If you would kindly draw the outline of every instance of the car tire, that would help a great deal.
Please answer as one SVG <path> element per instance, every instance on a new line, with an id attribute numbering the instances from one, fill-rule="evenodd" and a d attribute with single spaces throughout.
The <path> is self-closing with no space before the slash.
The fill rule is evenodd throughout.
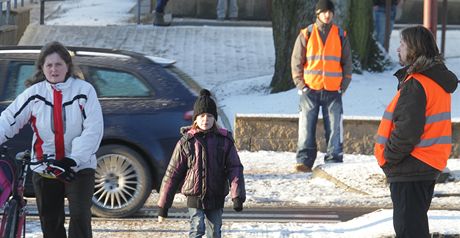
<path id="1" fill-rule="evenodd" d="M 140 154 L 126 146 L 118 145 L 106 145 L 100 147 L 97 154 L 97 165 L 95 177 L 95 189 L 92 200 L 93 204 L 91 210 L 94 215 L 101 217 L 126 217 L 132 215 L 142 207 L 152 191 L 152 179 L 149 167 Z"/>

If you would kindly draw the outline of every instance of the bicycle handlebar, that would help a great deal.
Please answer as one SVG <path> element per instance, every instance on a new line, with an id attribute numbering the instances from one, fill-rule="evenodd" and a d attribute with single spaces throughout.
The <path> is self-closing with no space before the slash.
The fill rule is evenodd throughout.
<path id="1" fill-rule="evenodd" d="M 54 159 L 47 159 L 50 157 L 55 157 L 52 155 L 43 155 L 41 160 L 38 160 L 34 162 L 31 161 L 31 158 L 30 151 L 27 150 L 22 152 L 17 153 L 16 157 L 16 160 L 21 161 L 26 164 L 29 165 L 36 165 L 48 163 L 54 161 Z"/>

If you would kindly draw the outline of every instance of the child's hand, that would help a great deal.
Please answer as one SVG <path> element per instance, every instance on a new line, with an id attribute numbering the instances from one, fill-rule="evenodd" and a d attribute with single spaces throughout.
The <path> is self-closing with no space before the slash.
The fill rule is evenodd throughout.
<path id="1" fill-rule="evenodd" d="M 158 216 L 158 222 L 160 223 L 164 221 L 166 219 L 164 217 L 160 216 Z"/>

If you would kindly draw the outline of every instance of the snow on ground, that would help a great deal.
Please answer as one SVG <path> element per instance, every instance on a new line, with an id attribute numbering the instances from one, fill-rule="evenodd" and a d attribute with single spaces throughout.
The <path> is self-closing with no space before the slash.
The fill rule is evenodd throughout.
<path id="1" fill-rule="evenodd" d="M 66 0 L 52 17 L 46 20 L 46 25 L 84 25 L 88 26 L 95 25 L 112 25 L 118 22 L 126 22 L 133 16 L 128 12 L 135 6 L 138 0 Z"/>
<path id="2" fill-rule="evenodd" d="M 393 235 L 391 203 L 388 189 L 384 182 L 383 175 L 372 156 L 354 155 L 346 155 L 343 164 L 324 164 L 321 158 L 317 160 L 318 168 L 335 177 L 347 185 L 368 195 L 347 190 L 340 187 L 328 180 L 308 174 L 292 173 L 292 162 L 295 158 L 295 154 L 288 152 L 253 152 L 241 151 L 240 155 L 242 162 L 245 167 L 245 175 L 248 200 L 244 207 L 271 206 L 312 206 L 383 207 L 390 208 L 377 211 L 346 222 L 317 224 L 286 222 L 281 223 L 269 222 L 238 221 L 234 222 L 224 220 L 223 231 L 224 237 L 347 237 L 351 238 L 362 237 L 381 237 Z M 121 221 L 113 220 L 93 221 L 94 237 L 109 237 L 113 238 L 136 237 L 185 237 L 187 233 L 188 221 L 184 220 L 168 219 L 165 223 L 159 224 L 152 218 L 139 221 Z M 460 234 L 460 211 L 433 210 L 429 212 L 430 226 L 430 231 L 445 234 Z M 460 193 L 460 160 L 449 160 L 448 166 L 452 171 L 456 182 L 435 185 L 435 194 L 448 193 Z M 458 197 L 434 197 L 431 208 L 460 208 L 460 203 Z M 28 222 L 27 237 L 41 237 L 38 221 L 34 220 Z M 177 195 L 173 206 L 184 207 L 185 200 L 182 195 Z"/>
<path id="3" fill-rule="evenodd" d="M 277 238 L 281 237 L 286 238 L 301 238 L 305 237 L 324 238 L 375 238 L 388 237 L 393 232 L 392 223 L 392 210 L 379 210 L 346 222 L 333 224 L 313 224 L 303 223 L 243 222 L 229 222 L 224 220 L 222 232 L 224 237 L 233 238 L 245 238 L 249 237 L 258 238 L 265 238 L 269 237 Z M 106 219 L 108 220 L 93 222 L 93 237 L 104 238 L 144 238 L 159 237 L 180 238 L 187 237 L 188 220 L 168 220 L 162 224 L 157 223 L 151 219 L 142 219 L 123 223 L 116 220 Z M 430 221 L 430 231 L 445 235 L 454 234 L 458 234 L 458 228 L 460 211 L 454 211 L 450 212 L 442 211 L 429 211 L 428 214 Z M 27 223 L 28 227 L 27 238 L 38 238 L 42 237 L 39 231 L 39 225 L 38 221 L 34 220 Z"/>

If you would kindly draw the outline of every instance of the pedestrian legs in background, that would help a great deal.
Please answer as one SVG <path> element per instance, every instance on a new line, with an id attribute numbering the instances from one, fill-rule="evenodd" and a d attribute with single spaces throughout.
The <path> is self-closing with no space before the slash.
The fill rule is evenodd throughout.
<path id="1" fill-rule="evenodd" d="M 153 25 L 158 26 L 169 26 L 170 24 L 170 23 L 165 21 L 164 18 L 164 10 L 168 2 L 168 0 L 157 0 L 157 4 L 155 10 L 155 11 L 153 14 Z"/>
<path id="2" fill-rule="evenodd" d="M 217 5 L 217 19 L 220 20 L 225 20 L 227 15 L 227 10 L 228 12 L 228 16 L 230 20 L 237 20 L 238 18 L 238 9 L 237 0 L 218 0 Z"/>
<path id="3" fill-rule="evenodd" d="M 385 38 L 386 18 L 385 7 L 379 6 L 374 6 L 373 12 L 374 26 L 374 35 L 376 40 L 383 46 L 384 46 Z M 392 5 L 391 9 L 390 18 L 390 31 L 388 35 L 388 37 L 390 36 L 392 31 L 395 19 L 396 13 L 396 5 Z"/>

